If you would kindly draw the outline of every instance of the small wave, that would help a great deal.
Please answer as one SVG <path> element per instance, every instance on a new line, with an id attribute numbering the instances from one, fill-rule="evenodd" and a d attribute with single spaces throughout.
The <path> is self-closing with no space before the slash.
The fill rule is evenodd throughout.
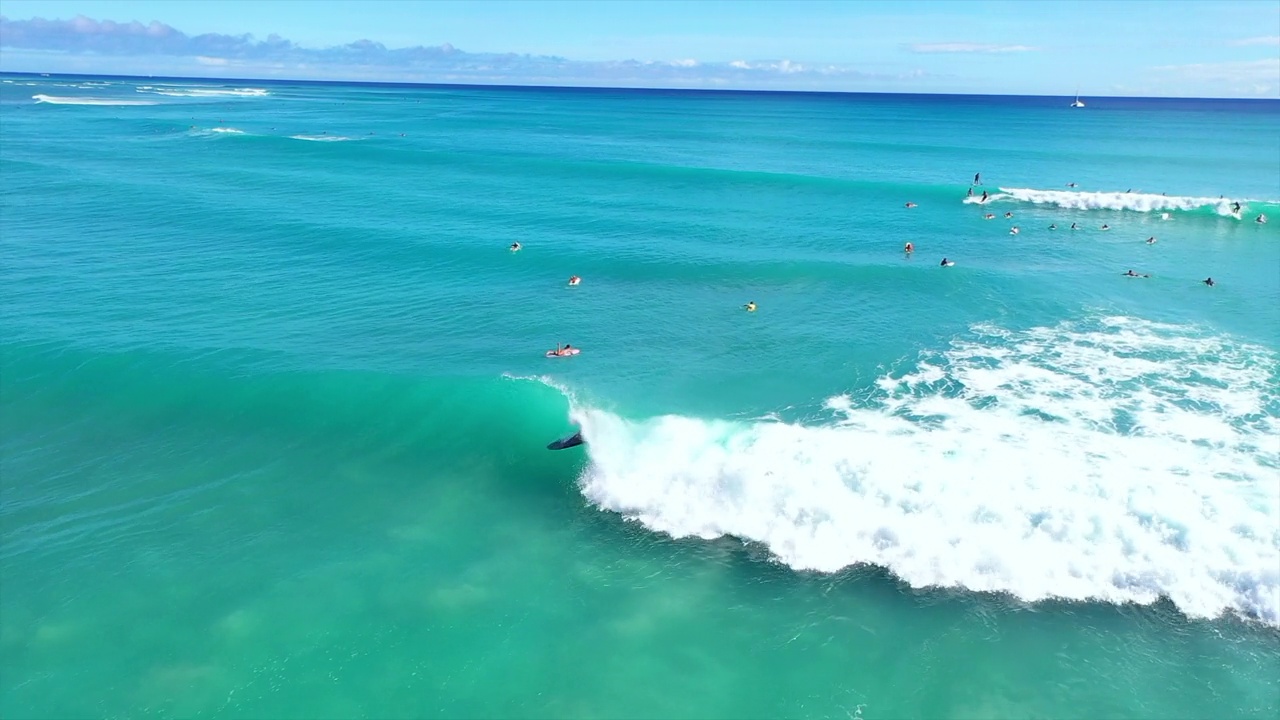
<path id="1" fill-rule="evenodd" d="M 78 97 L 54 96 L 42 94 L 36 94 L 31 97 L 38 103 L 42 103 L 58 105 L 85 105 L 108 106 L 144 106 L 157 105 L 155 101 L 123 99 L 119 98 L 100 98 Z"/>
<path id="2" fill-rule="evenodd" d="M 196 98 L 209 97 L 265 97 L 270 96 L 270 92 L 262 88 L 216 88 L 140 86 L 135 90 L 139 92 L 174 97 L 192 97 Z"/>
<path id="3" fill-rule="evenodd" d="M 235 128 L 227 127 L 215 127 L 209 129 L 209 132 L 221 134 L 245 134 L 244 131 Z"/>
<path id="4" fill-rule="evenodd" d="M 291 139 L 321 142 L 329 142 L 352 141 L 356 138 L 334 135 L 315 135 L 301 134 L 290 136 Z"/>
<path id="5" fill-rule="evenodd" d="M 1060 208 L 1078 210 L 1125 210 L 1145 213 L 1154 212 L 1209 210 L 1223 217 L 1238 217 L 1249 210 L 1249 203 L 1275 204 L 1268 201 L 1239 200 L 1242 207 L 1241 213 L 1232 212 L 1235 199 L 1186 196 L 1170 196 L 1145 193 L 1123 192 L 1092 192 L 1030 189 L 1026 188 L 999 188 L 999 192 L 989 195 L 985 204 L 1002 201 L 1011 201 L 1053 205 Z M 968 197 L 963 201 L 968 204 L 984 204 L 980 197 Z"/>
<path id="6" fill-rule="evenodd" d="M 1280 459 L 1273 441 L 1280 429 L 1280 397 L 1273 382 L 1280 365 L 1271 351 L 1185 328 L 1119 317 L 1018 332 L 982 326 L 944 352 L 926 353 L 905 373 L 886 373 L 863 397 L 837 396 L 825 402 L 833 420 L 822 427 L 769 422 L 707 420 L 675 415 L 636 421 L 574 402 L 571 412 L 587 439 L 590 462 L 579 483 L 590 502 L 674 537 L 736 537 L 761 543 L 780 561 L 796 569 L 830 572 L 861 563 L 883 566 L 914 587 L 950 587 L 1008 593 L 1028 601 L 1056 598 L 1147 604 L 1167 596 L 1190 617 L 1216 617 L 1227 611 L 1280 626 L 1280 506 L 1274 492 Z"/>

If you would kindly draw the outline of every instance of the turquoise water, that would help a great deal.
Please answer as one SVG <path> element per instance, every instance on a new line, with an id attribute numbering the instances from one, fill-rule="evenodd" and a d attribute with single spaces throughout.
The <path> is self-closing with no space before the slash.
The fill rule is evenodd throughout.
<path id="1" fill-rule="evenodd" d="M 5 75 L 0 86 L 2 434 L 0 465 L 0 715 L 7 717 L 735 717 L 858 718 L 1273 717 L 1280 694 L 1280 102 L 1098 99 L 1075 111 L 1061 98 L 830 95 L 374 86 Z M 578 427 L 588 444 L 556 453 L 544 446 Z M 583 349 L 571 359 L 543 356 L 564 341 Z M 991 200 L 965 202 L 975 172 Z"/>

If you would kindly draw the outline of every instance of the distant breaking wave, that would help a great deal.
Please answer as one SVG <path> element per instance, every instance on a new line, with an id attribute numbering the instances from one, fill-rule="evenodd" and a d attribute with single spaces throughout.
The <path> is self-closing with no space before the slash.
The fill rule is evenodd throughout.
<path id="1" fill-rule="evenodd" d="M 108 106 L 146 106 L 159 104 L 155 101 L 143 100 L 135 100 L 116 98 L 101 98 L 54 96 L 42 94 L 36 94 L 31 97 L 38 103 L 44 103 L 58 105 L 85 105 Z"/>
<path id="2" fill-rule="evenodd" d="M 997 192 L 989 196 L 985 204 L 1002 201 L 1011 201 L 1053 205 L 1060 208 L 1078 210 L 1124 210 L 1142 212 L 1192 211 L 1206 209 L 1225 217 L 1234 217 L 1232 206 L 1236 199 L 1184 196 L 1170 196 L 1146 193 L 1124 192 L 1090 192 L 1034 189 L 1026 188 L 999 188 Z M 1251 203 L 1270 207 L 1275 205 L 1277 201 L 1241 200 L 1242 214 L 1249 212 Z M 981 197 L 967 197 L 964 202 L 970 204 L 983 204 Z"/>
<path id="3" fill-rule="evenodd" d="M 1279 363 L 1272 351 L 1184 327 L 1111 317 L 1019 331 L 982 326 L 941 352 L 927 352 L 901 372 L 888 372 L 862 394 L 827 399 L 833 421 L 817 425 L 704 419 L 674 415 L 635 420 L 582 404 L 569 393 L 571 416 L 583 430 L 590 464 L 580 479 L 582 492 L 594 504 L 677 538 L 729 536 L 762 544 L 781 562 L 798 570 L 833 572 L 858 564 L 882 566 L 913 587 L 948 587 L 1006 593 L 1029 602 L 1053 598 L 1147 604 L 1166 596 L 1190 617 L 1216 617 L 1227 611 L 1280 626 L 1280 507 L 1275 494 L 1280 458 L 1274 439 L 1280 431 Z"/>
<path id="4" fill-rule="evenodd" d="M 299 135 L 291 135 L 291 139 L 320 142 L 332 142 L 351 141 L 356 139 L 338 135 L 313 135 L 301 134 Z"/>
<path id="5" fill-rule="evenodd" d="M 271 94 L 268 90 L 260 88 L 216 88 L 139 86 L 136 90 L 137 92 L 175 97 L 191 97 L 195 98 L 218 97 L 266 97 Z"/>

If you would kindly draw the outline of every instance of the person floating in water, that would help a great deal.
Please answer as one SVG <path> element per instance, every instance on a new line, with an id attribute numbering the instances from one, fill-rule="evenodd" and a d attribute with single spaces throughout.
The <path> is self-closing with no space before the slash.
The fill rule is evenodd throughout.
<path id="1" fill-rule="evenodd" d="M 748 312 L 755 312 L 757 308 L 755 301 L 750 301 L 742 307 Z"/>
<path id="2" fill-rule="evenodd" d="M 913 253 L 914 249 L 913 243 L 907 242 L 904 247 L 904 252 L 908 254 Z"/>
<path id="3" fill-rule="evenodd" d="M 949 260 L 948 258 L 944 257 L 941 262 L 939 266 L 946 267 L 954 266 L 954 262 Z"/>
<path id="4" fill-rule="evenodd" d="M 516 252 L 521 250 L 523 248 L 519 242 L 513 242 L 509 249 L 512 252 Z"/>
<path id="5" fill-rule="evenodd" d="M 1134 271 L 1130 269 L 1125 272 L 1126 273 L 1121 274 L 1128 277 L 1134 277 L 1149 278 L 1150 276 L 1146 274 L 1139 274 Z"/>
<path id="6" fill-rule="evenodd" d="M 1214 280 L 1210 277 L 1209 277 L 1202 281 L 1202 282 L 1208 286 L 1212 287 L 1216 284 Z"/>
<path id="7" fill-rule="evenodd" d="M 1057 228 L 1057 226 L 1055 222 L 1048 227 L 1049 230 L 1056 230 Z"/>

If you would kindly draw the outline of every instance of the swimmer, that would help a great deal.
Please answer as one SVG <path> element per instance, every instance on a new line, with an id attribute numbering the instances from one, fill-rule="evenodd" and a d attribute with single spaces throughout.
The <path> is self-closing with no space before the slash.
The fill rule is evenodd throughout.
<path id="1" fill-rule="evenodd" d="M 513 242 L 509 249 L 512 252 L 518 252 L 523 248 L 519 242 Z"/>
<path id="2" fill-rule="evenodd" d="M 1011 212 L 1007 212 L 1004 214 L 1004 218 L 1009 219 L 1013 218 L 1013 213 Z"/>
<path id="3" fill-rule="evenodd" d="M 913 208 L 917 207 L 917 204 L 913 202 L 907 202 L 905 205 L 906 208 Z"/>
<path id="4" fill-rule="evenodd" d="M 1011 236 L 1012 235 L 1016 235 L 1020 232 L 1018 226 L 1013 226 L 1010 231 Z"/>
<path id="5" fill-rule="evenodd" d="M 570 277 L 568 281 L 568 286 L 576 286 L 580 284 L 581 280 L 582 279 L 578 276 L 575 275 Z"/>
<path id="6" fill-rule="evenodd" d="M 1268 220 L 1265 214 L 1259 214 L 1255 220 L 1256 223 L 1261 224 L 1266 224 Z"/>
<path id="7" fill-rule="evenodd" d="M 904 246 L 904 252 L 908 254 L 913 253 L 914 249 L 913 243 L 907 242 Z"/>
<path id="8" fill-rule="evenodd" d="M 984 219 L 989 220 L 995 219 L 995 215 L 990 213 L 988 213 L 984 215 Z"/>
<path id="9" fill-rule="evenodd" d="M 750 301 L 742 307 L 748 312 L 755 312 L 757 308 L 755 301 Z"/>
<path id="10" fill-rule="evenodd" d="M 1128 277 L 1135 277 L 1148 278 L 1151 276 L 1144 274 L 1139 274 L 1130 269 L 1121 275 Z"/>
<path id="11" fill-rule="evenodd" d="M 1110 230 L 1110 229 L 1109 225 L 1105 224 L 1100 228 L 1102 231 L 1106 231 Z"/>
<path id="12" fill-rule="evenodd" d="M 1210 277 L 1202 281 L 1206 285 L 1211 287 L 1215 285 L 1216 284 L 1214 280 Z"/>
<path id="13" fill-rule="evenodd" d="M 1150 245 L 1154 244 L 1158 241 L 1157 240 L 1155 236 L 1151 236 L 1146 240 L 1146 244 Z"/>
<path id="14" fill-rule="evenodd" d="M 950 267 L 955 265 L 955 263 L 944 257 L 941 262 L 939 266 L 946 267 Z"/>
<path id="15" fill-rule="evenodd" d="M 1053 223 L 1047 228 L 1052 231 L 1057 229 L 1056 223 Z"/>

